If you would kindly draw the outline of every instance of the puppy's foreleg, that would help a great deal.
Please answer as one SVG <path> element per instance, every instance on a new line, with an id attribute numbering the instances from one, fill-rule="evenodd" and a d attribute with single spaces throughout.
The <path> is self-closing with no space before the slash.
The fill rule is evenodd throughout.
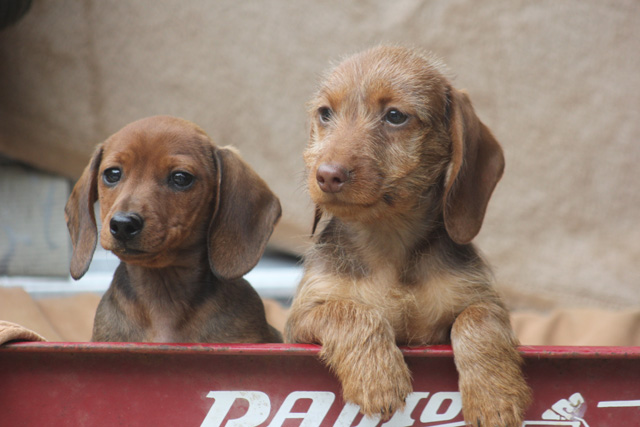
<path id="1" fill-rule="evenodd" d="M 398 409 L 404 407 L 405 398 L 412 391 L 411 374 L 395 341 L 394 331 L 388 321 L 374 308 L 351 300 L 336 300 L 310 305 L 305 309 L 293 309 L 286 329 L 287 341 L 292 342 L 317 343 L 322 344 L 321 358 L 337 376 L 342 385 L 344 400 L 359 405 L 364 415 L 379 415 L 386 420 Z"/>
<path id="2" fill-rule="evenodd" d="M 475 427 L 521 427 L 525 411 L 530 401 L 530 390 L 523 377 L 521 369 L 522 359 L 516 349 L 517 341 L 511 329 L 508 314 L 505 309 L 494 303 L 469 305 L 457 318 L 453 326 L 451 335 L 455 361 L 459 376 L 459 388 L 461 392 L 465 422 Z"/>

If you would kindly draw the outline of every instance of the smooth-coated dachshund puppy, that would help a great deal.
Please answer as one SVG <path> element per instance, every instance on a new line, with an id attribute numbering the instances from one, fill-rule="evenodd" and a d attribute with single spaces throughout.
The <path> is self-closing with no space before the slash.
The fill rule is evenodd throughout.
<path id="1" fill-rule="evenodd" d="M 167 116 L 154 116 L 131 123 L 100 144 L 73 190 L 64 210 L 73 247 L 70 271 L 74 280 L 82 277 L 88 269 L 97 243 L 98 233 L 94 211 L 94 203 L 99 200 L 101 221 L 100 244 L 121 260 L 109 288 L 100 301 L 95 317 L 92 341 L 165 342 L 281 342 L 280 334 L 266 322 L 263 303 L 254 289 L 241 277 L 256 265 L 281 214 L 280 202 L 266 184 L 240 157 L 234 149 L 216 146 L 203 130 L 189 121 Z"/>
<path id="2" fill-rule="evenodd" d="M 364 414 L 388 418 L 401 407 L 412 388 L 410 372 L 397 345 L 452 344 L 466 422 L 474 426 L 520 426 L 531 395 L 521 370 L 522 361 L 507 311 L 492 286 L 493 274 L 470 242 L 479 232 L 490 196 L 503 173 L 504 161 L 502 149 L 488 128 L 477 117 L 466 93 L 455 89 L 441 71 L 442 65 L 427 55 L 403 47 L 379 46 L 347 58 L 329 74 L 310 104 L 311 128 L 309 142 L 304 154 L 310 195 L 316 206 L 316 224 L 323 215 L 325 225 L 305 260 L 305 272 L 295 297 L 285 331 L 285 342 L 322 344 L 321 357 L 341 381 L 344 400 L 358 404 Z"/>

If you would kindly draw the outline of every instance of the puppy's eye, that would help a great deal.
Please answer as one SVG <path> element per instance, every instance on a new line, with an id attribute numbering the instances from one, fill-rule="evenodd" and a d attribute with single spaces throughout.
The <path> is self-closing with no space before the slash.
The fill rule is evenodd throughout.
<path id="1" fill-rule="evenodd" d="M 194 179 L 193 175 L 183 171 L 177 171 L 170 174 L 169 181 L 170 185 L 179 190 L 184 190 L 190 187 L 193 183 Z"/>
<path id="2" fill-rule="evenodd" d="M 397 126 L 403 124 L 408 120 L 408 116 L 400 111 L 396 109 L 392 109 L 388 111 L 384 117 L 384 120 L 393 125 Z"/>
<path id="3" fill-rule="evenodd" d="M 318 109 L 319 118 L 323 123 L 327 123 L 331 120 L 333 113 L 331 109 L 327 107 L 322 107 Z"/>
<path id="4" fill-rule="evenodd" d="M 118 168 L 113 167 L 115 168 L 110 168 L 106 169 L 103 173 L 103 179 L 106 185 L 113 185 L 117 183 L 121 179 L 122 175 L 122 171 Z"/>

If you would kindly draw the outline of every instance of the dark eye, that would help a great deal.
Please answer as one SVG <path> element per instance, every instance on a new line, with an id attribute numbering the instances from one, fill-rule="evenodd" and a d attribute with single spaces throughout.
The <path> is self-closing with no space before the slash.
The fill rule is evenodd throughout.
<path id="1" fill-rule="evenodd" d="M 184 190 L 190 187 L 193 183 L 194 179 L 193 175 L 183 171 L 176 171 L 171 174 L 169 180 L 170 184 L 174 187 L 179 190 Z"/>
<path id="2" fill-rule="evenodd" d="M 103 179 L 106 185 L 113 185 L 117 183 L 121 179 L 122 175 L 122 171 L 118 168 L 113 167 L 115 168 L 109 168 L 104 170 L 103 175 Z"/>
<path id="3" fill-rule="evenodd" d="M 384 120 L 393 125 L 400 125 L 406 122 L 408 118 L 409 117 L 405 114 L 396 109 L 392 109 L 388 111 L 384 117 Z"/>
<path id="4" fill-rule="evenodd" d="M 323 123 L 327 123 L 331 120 L 333 113 L 331 109 L 327 107 L 322 107 L 318 109 L 318 112 L 320 119 Z"/>

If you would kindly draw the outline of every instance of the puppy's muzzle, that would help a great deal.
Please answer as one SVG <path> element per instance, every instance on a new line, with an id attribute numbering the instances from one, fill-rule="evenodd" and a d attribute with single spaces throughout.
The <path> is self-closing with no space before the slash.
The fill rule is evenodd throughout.
<path id="1" fill-rule="evenodd" d="M 130 240 L 137 236 L 142 230 L 144 225 L 144 221 L 138 214 L 134 213 L 117 212 L 110 220 L 110 232 L 115 239 L 121 242 L 125 242 Z"/>
<path id="2" fill-rule="evenodd" d="M 334 163 L 323 163 L 318 168 L 316 172 L 316 178 L 318 185 L 323 192 L 328 193 L 337 193 L 341 191 L 349 179 L 349 172 L 342 165 Z"/>

